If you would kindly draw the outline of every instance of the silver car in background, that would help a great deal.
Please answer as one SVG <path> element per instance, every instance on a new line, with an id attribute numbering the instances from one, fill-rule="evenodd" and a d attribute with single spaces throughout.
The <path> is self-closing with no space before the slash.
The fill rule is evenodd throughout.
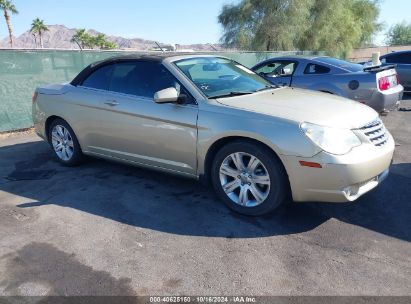
<path id="1" fill-rule="evenodd" d="M 79 165 L 84 155 L 88 155 L 145 167 L 211 182 L 218 196 L 233 210 L 248 215 L 262 215 L 274 210 L 291 196 L 296 201 L 318 201 L 341 202 L 353 201 L 382 182 L 387 175 L 394 151 L 394 141 L 374 110 L 361 104 L 341 97 L 314 91 L 273 86 L 254 72 L 234 61 L 220 57 L 201 55 L 130 56 L 114 58 L 93 64 L 84 69 L 71 83 L 51 85 L 38 88 L 33 97 L 33 118 L 37 134 L 49 143 L 56 157 L 65 166 Z"/>
<path id="2" fill-rule="evenodd" d="M 285 86 L 321 91 L 348 98 L 362 103 L 371 107 L 380 113 L 389 111 L 398 107 L 403 93 L 403 88 L 399 83 L 397 73 L 394 66 L 374 67 L 367 68 L 361 65 L 330 57 L 305 57 L 291 56 L 289 57 L 280 57 L 269 59 L 254 66 L 252 70 L 259 74 L 274 85 Z"/>

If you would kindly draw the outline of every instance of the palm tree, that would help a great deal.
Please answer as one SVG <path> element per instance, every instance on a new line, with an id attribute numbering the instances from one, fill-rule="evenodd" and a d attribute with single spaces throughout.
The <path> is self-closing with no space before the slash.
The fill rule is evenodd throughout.
<path id="1" fill-rule="evenodd" d="M 42 34 L 46 31 L 48 31 L 49 30 L 47 26 L 44 23 L 44 21 L 38 18 L 37 18 L 33 20 L 30 31 L 31 33 L 36 34 L 36 32 L 39 36 L 39 40 L 41 48 L 43 48 Z"/>
<path id="2" fill-rule="evenodd" d="M 11 48 L 13 48 L 13 42 L 12 27 L 11 25 L 9 12 L 11 12 L 13 14 L 18 14 L 18 12 L 15 6 L 12 2 L 11 0 L 0 0 L 0 9 L 4 11 L 4 15 L 8 29 L 9 35 L 9 40 Z"/>
<path id="3" fill-rule="evenodd" d="M 101 49 L 113 49 L 117 48 L 117 45 L 107 40 L 105 34 L 100 33 L 95 36 L 94 36 L 90 34 L 84 29 L 77 29 L 74 35 L 72 36 L 71 41 L 72 43 L 76 43 L 80 49 L 81 51 L 85 48 L 93 49 L 93 48 L 97 47 Z"/>
<path id="4" fill-rule="evenodd" d="M 109 49 L 113 49 L 117 48 L 117 46 L 116 44 L 111 42 L 108 40 L 107 39 L 105 34 L 100 33 L 96 36 L 92 37 L 93 44 L 101 49 L 105 50 Z"/>
<path id="5" fill-rule="evenodd" d="M 88 34 L 85 29 L 78 29 L 74 35 L 72 36 L 71 41 L 72 42 L 76 43 L 80 49 L 81 51 L 85 46 L 86 48 L 86 42 L 88 39 Z"/>
<path id="6" fill-rule="evenodd" d="M 105 44 L 106 40 L 105 34 L 100 33 L 98 34 L 92 38 L 93 44 L 97 46 L 98 47 L 102 48 Z"/>
<path id="7" fill-rule="evenodd" d="M 33 32 L 32 34 L 35 44 L 36 49 L 37 47 L 37 38 L 35 34 Z"/>

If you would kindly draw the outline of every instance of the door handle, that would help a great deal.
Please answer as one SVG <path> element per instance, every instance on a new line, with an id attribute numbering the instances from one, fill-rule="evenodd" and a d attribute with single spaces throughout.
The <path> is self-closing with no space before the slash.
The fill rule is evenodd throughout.
<path id="1" fill-rule="evenodd" d="M 115 106 L 120 105 L 118 104 L 120 103 L 115 100 L 109 100 L 105 102 L 105 104 L 111 106 Z"/>

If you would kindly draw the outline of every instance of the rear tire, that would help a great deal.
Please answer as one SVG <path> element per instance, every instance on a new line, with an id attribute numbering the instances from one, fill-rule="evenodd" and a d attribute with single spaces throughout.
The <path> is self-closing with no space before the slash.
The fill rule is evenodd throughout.
<path id="1" fill-rule="evenodd" d="M 55 156 L 59 162 L 65 166 L 75 166 L 81 163 L 83 159 L 83 154 L 82 152 L 76 136 L 74 132 L 67 122 L 62 119 L 54 119 L 49 128 L 48 133 L 49 142 L 53 150 Z"/>
<path id="2" fill-rule="evenodd" d="M 289 190 L 289 184 L 288 177 L 282 164 L 278 158 L 271 150 L 264 146 L 244 141 L 236 141 L 226 145 L 217 152 L 212 165 L 211 174 L 212 183 L 215 190 L 220 199 L 231 209 L 244 215 L 255 216 L 267 214 L 273 211 L 286 201 Z"/>

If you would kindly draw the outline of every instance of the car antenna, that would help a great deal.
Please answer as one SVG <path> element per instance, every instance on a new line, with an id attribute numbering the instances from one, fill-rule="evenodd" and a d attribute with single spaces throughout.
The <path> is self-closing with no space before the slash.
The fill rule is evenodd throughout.
<path id="1" fill-rule="evenodd" d="M 162 52 L 164 52 L 164 50 L 156 40 L 155 42 L 158 47 L 159 47 Z"/>
<path id="2" fill-rule="evenodd" d="M 209 43 L 208 44 L 214 51 L 218 51 L 214 46 L 213 44 Z"/>

